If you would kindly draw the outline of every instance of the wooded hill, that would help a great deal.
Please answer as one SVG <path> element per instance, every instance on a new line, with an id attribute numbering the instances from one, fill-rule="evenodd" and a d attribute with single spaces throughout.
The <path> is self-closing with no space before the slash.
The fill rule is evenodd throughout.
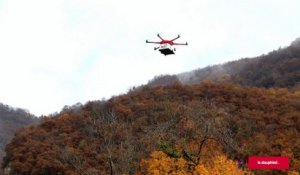
<path id="1" fill-rule="evenodd" d="M 290 156 L 290 172 L 300 170 L 300 91 L 291 92 L 286 89 L 266 89 L 221 83 L 212 83 L 206 81 L 197 85 L 176 85 L 152 88 L 145 86 L 132 90 L 125 95 L 114 97 L 107 101 L 96 101 L 85 104 L 81 110 L 66 109 L 55 117 L 45 119 L 42 124 L 19 131 L 6 149 L 7 156 L 5 157 L 3 165 L 7 174 L 38 175 L 82 174 L 86 175 L 99 174 L 169 174 L 208 173 L 217 172 L 221 174 L 230 173 L 242 173 L 241 169 L 236 168 L 236 163 L 230 160 L 241 159 L 245 161 L 249 155 L 275 155 Z M 283 171 L 255 171 L 259 174 L 288 174 Z M 217 164 L 221 160 L 228 163 Z"/>
<path id="2" fill-rule="evenodd" d="M 126 94 L 114 97 L 107 101 L 97 101 L 89 102 L 83 106 L 66 108 L 55 116 L 45 118 L 41 124 L 18 131 L 11 143 L 7 145 L 6 150 L 7 154 L 3 161 L 3 167 L 6 175 L 54 175 L 97 175 L 134 174 L 138 175 L 163 174 L 245 174 L 299 174 L 300 170 L 300 54 L 300 40 L 298 39 L 289 46 L 255 58 L 247 58 L 176 75 L 169 75 L 159 76 L 150 81 L 147 85 L 132 89 Z M 236 164 L 237 160 L 247 161 L 247 157 L 253 155 L 288 156 L 290 160 L 290 171 L 250 171 Z"/>
<path id="3" fill-rule="evenodd" d="M 21 128 L 38 122 L 38 118 L 37 118 L 25 110 L 23 109 L 10 107 L 10 106 L 0 103 L 0 164 L 2 161 L 3 156 L 4 158 L 4 153 L 5 145 L 10 142 L 10 141 L 14 135 L 15 131 Z"/>
<path id="4" fill-rule="evenodd" d="M 216 82 L 225 82 L 238 84 L 247 86 L 264 87 L 266 88 L 273 87 L 300 88 L 300 39 L 296 39 L 290 46 L 273 51 L 265 55 L 263 55 L 253 58 L 244 58 L 236 61 L 232 61 L 227 63 L 218 65 L 210 66 L 183 73 L 176 75 L 165 75 L 159 76 L 149 82 L 149 85 L 154 86 L 166 85 L 171 84 L 175 82 L 180 82 L 184 84 L 197 84 L 205 80 L 208 80 Z"/>

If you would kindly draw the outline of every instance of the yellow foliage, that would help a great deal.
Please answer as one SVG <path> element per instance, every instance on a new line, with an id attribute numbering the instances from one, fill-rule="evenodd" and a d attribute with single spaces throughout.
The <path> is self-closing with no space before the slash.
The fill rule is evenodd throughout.
<path id="1" fill-rule="evenodd" d="M 234 174 L 239 175 L 239 174 L 243 174 L 247 173 L 241 169 L 238 168 L 236 163 L 232 160 L 228 159 L 223 155 L 218 155 L 220 156 L 216 156 L 213 160 L 213 162 L 210 166 L 209 164 L 205 165 L 200 165 L 196 166 L 195 171 L 196 174 L 203 175 L 208 175 L 212 174 L 217 175 L 230 175 Z"/>
<path id="2" fill-rule="evenodd" d="M 210 175 L 210 174 L 209 170 L 203 165 L 201 164 L 197 166 L 196 167 L 193 174 L 198 175 Z"/>
<path id="3" fill-rule="evenodd" d="M 287 173 L 289 174 L 287 175 L 300 175 L 300 173 L 299 173 L 295 171 L 291 171 Z"/>
<path id="4" fill-rule="evenodd" d="M 150 160 L 142 160 L 140 166 L 140 174 L 145 175 L 230 175 L 234 174 L 237 175 L 241 174 L 245 174 L 247 172 L 238 168 L 236 163 L 232 160 L 228 159 L 223 155 L 215 156 L 211 164 L 206 163 L 195 166 L 192 166 L 189 162 L 182 158 L 175 159 L 167 156 L 166 154 L 161 151 L 156 151 L 152 153 Z"/>
<path id="5" fill-rule="evenodd" d="M 171 158 L 167 156 L 166 155 L 166 154 L 161 151 L 156 151 L 152 153 L 151 158 L 150 160 L 142 160 L 141 165 L 141 170 L 142 174 L 153 175 L 184 175 L 186 174 L 185 171 L 187 169 L 187 165 L 186 161 L 182 158 L 176 159 Z"/>

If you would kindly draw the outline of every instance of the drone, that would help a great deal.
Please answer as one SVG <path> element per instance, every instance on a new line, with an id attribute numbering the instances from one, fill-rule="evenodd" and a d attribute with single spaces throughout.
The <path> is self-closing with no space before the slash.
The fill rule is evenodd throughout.
<path id="1" fill-rule="evenodd" d="M 180 35 L 179 35 L 175 38 L 171 40 L 166 40 L 162 38 L 158 33 L 157 36 L 157 37 L 161 39 L 161 41 L 159 42 L 154 42 L 146 40 L 146 43 L 160 44 L 159 45 L 158 47 L 154 47 L 154 50 L 158 50 L 162 53 L 160 54 L 164 54 L 166 57 L 166 55 L 175 54 L 176 48 L 173 48 L 173 45 L 188 45 L 187 41 L 186 43 L 175 43 L 174 41 L 180 38 Z"/>

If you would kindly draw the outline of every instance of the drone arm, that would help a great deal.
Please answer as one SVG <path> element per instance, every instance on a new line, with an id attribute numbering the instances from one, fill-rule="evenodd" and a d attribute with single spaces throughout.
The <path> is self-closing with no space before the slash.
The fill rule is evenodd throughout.
<path id="1" fill-rule="evenodd" d="M 177 37 L 171 40 L 172 41 L 174 41 L 180 38 L 180 35 L 177 36 Z"/>
<path id="2" fill-rule="evenodd" d="M 158 34 L 157 33 L 157 37 L 161 39 L 161 40 L 165 40 Z"/>
<path id="3" fill-rule="evenodd" d="M 147 43 L 160 44 L 162 43 L 159 42 L 154 42 L 146 40 L 146 44 Z"/>
<path id="4" fill-rule="evenodd" d="M 172 45 L 188 45 L 187 41 L 186 43 L 175 43 Z"/>

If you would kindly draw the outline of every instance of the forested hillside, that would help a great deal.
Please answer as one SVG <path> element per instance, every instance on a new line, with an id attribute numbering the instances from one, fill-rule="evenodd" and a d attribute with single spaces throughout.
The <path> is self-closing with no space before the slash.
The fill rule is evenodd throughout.
<path id="1" fill-rule="evenodd" d="M 245 58 L 235 61 L 230 62 L 220 65 L 210 66 L 187 72 L 176 75 L 165 75 L 159 76 L 149 82 L 152 85 L 161 85 L 172 84 L 177 81 L 179 81 L 184 84 L 196 84 L 202 81 L 206 80 L 210 80 L 216 82 L 225 82 L 236 83 L 241 85 L 261 87 L 275 87 L 300 88 L 300 40 L 296 39 L 290 46 L 273 51 L 265 55 L 263 55 L 253 58 Z"/>
<path id="2" fill-rule="evenodd" d="M 176 75 L 165 75 L 157 76 L 146 85 L 131 89 L 127 94 L 114 97 L 107 101 L 97 101 L 89 102 L 84 105 L 78 104 L 71 107 L 66 107 L 57 115 L 45 118 L 41 124 L 19 130 L 11 142 L 6 146 L 6 155 L 2 163 L 5 175 L 54 175 L 102 175 L 133 174 L 137 175 L 168 174 L 256 174 L 290 174 L 297 175 L 300 169 L 300 39 L 297 39 L 289 46 L 255 58 L 245 58 L 220 65 L 212 66 Z M 36 122 L 36 118 L 23 110 L 15 109 L 2 105 L 0 111 L 2 113 L 0 127 L 2 148 L 9 140 L 15 130 L 23 126 Z M 290 160 L 290 169 L 286 171 L 251 171 L 246 168 L 247 157 L 252 155 L 263 156 L 288 156 Z M 238 167 L 237 160 L 245 163 Z M 18 117 L 7 117 L 13 114 Z"/>
<path id="3" fill-rule="evenodd" d="M 2 162 L 2 159 L 4 155 L 4 149 L 6 144 L 10 142 L 10 141 L 14 135 L 15 131 L 25 126 L 39 122 L 38 121 L 38 119 L 28 112 L 22 109 L 18 108 L 13 108 L 7 105 L 1 104 L 0 102 L 0 162 Z"/>
<path id="4" fill-rule="evenodd" d="M 66 110 L 54 117 L 46 119 L 39 125 L 18 131 L 11 143 L 6 148 L 7 155 L 4 160 L 3 165 L 7 174 L 38 175 L 63 175 L 72 175 L 79 174 L 83 175 L 114 174 L 196 174 L 225 173 L 244 174 L 243 169 L 237 168 L 236 159 L 246 161 L 249 155 L 284 155 L 290 157 L 290 172 L 300 170 L 300 92 L 274 88 L 264 89 L 223 83 L 221 84 L 205 81 L 197 85 L 179 85 L 154 87 L 144 86 L 131 91 L 124 95 L 114 97 L 107 101 L 100 101 L 88 102 L 79 110 Z M 288 174 L 283 171 L 256 171 L 251 173 L 266 174 Z"/>

